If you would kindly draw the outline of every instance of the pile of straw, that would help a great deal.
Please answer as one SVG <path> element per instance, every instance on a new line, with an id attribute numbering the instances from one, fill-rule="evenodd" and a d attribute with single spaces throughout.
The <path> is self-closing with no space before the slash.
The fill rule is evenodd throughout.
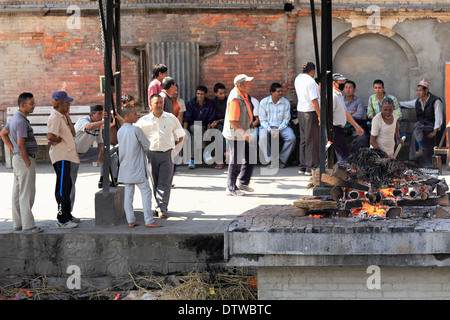
<path id="1" fill-rule="evenodd" d="M 82 287 L 87 289 L 70 290 L 65 287 L 56 287 L 48 285 L 47 276 L 29 277 L 9 277 L 8 281 L 0 283 L 0 300 L 16 299 L 21 300 L 111 300 L 115 298 L 119 300 L 126 298 L 126 300 L 257 300 L 256 288 L 251 289 L 250 281 L 255 277 L 238 275 L 206 273 L 199 273 L 194 271 L 184 275 L 174 276 L 148 276 L 136 275 L 129 273 L 130 278 L 112 288 L 98 289 L 82 280 Z M 134 290 L 117 290 L 118 287 L 134 287 Z"/>
<path id="2" fill-rule="evenodd" d="M 257 300 L 257 293 L 249 287 L 251 276 L 247 276 L 223 274 L 202 273 L 192 272 L 186 275 L 182 275 L 177 277 L 179 284 L 175 285 L 169 285 L 163 281 L 158 282 L 161 289 L 158 300 Z M 143 276 L 133 280 L 137 284 L 137 280 L 142 280 Z M 147 290 L 140 288 L 142 291 L 147 292 Z"/>

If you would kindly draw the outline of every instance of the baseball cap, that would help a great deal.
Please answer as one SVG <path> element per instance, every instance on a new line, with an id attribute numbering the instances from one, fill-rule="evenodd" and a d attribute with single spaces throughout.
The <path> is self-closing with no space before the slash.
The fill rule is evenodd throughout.
<path id="1" fill-rule="evenodd" d="M 333 81 L 343 80 L 347 80 L 348 79 L 341 74 L 339 73 L 334 73 L 333 76 Z"/>
<path id="2" fill-rule="evenodd" d="M 248 77 L 248 76 L 244 74 L 241 74 L 237 75 L 234 79 L 234 83 L 236 87 L 238 85 L 245 81 L 251 81 L 255 78 L 253 77 Z"/>
<path id="3" fill-rule="evenodd" d="M 52 93 L 52 99 L 55 101 L 65 101 L 69 103 L 72 103 L 74 99 L 68 96 L 66 92 L 62 91 L 56 91 Z"/>

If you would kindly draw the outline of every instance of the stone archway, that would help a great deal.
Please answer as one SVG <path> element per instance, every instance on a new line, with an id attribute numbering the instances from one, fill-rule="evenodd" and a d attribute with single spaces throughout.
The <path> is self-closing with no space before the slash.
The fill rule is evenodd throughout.
<path id="1" fill-rule="evenodd" d="M 334 59 L 333 64 L 333 71 L 342 73 L 357 83 L 357 94 L 363 101 L 366 106 L 368 98 L 373 93 L 372 84 L 375 79 L 383 79 L 387 92 L 394 95 L 400 100 L 409 100 L 412 90 L 415 90 L 415 85 L 411 88 L 410 79 L 415 79 L 415 73 L 418 68 L 418 64 L 416 56 L 414 52 L 406 40 L 391 30 L 383 29 L 375 33 L 374 30 L 358 28 L 346 32 L 337 37 L 333 42 Z"/>

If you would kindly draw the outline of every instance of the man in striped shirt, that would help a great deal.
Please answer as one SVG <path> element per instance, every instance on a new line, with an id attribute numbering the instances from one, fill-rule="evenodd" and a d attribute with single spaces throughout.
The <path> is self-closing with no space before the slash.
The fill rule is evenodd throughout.
<path id="1" fill-rule="evenodd" d="M 375 115 L 381 112 L 381 103 L 383 99 L 387 97 L 393 100 L 394 104 L 394 111 L 399 121 L 401 120 L 402 116 L 400 105 L 398 99 L 392 95 L 385 93 L 384 82 L 378 79 L 374 81 L 373 86 L 374 94 L 370 96 L 368 102 L 367 115 L 368 119 L 372 120 Z"/>

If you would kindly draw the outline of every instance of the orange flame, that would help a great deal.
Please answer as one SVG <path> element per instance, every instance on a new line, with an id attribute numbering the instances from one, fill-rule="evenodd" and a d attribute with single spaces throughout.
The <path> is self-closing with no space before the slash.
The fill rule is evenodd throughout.
<path id="1" fill-rule="evenodd" d="M 312 217 L 314 218 L 321 219 L 325 217 L 322 215 L 311 215 L 310 213 L 309 217 Z"/>
<path id="2" fill-rule="evenodd" d="M 386 210 L 389 208 L 385 206 L 373 206 L 366 202 L 362 202 L 362 208 L 353 209 L 352 215 L 359 216 L 361 212 L 363 212 L 368 216 L 378 216 L 385 217 L 386 215 Z"/>
<path id="3" fill-rule="evenodd" d="M 395 188 L 388 188 L 384 189 L 381 189 L 379 190 L 385 198 L 394 198 L 394 195 L 392 193 Z"/>

